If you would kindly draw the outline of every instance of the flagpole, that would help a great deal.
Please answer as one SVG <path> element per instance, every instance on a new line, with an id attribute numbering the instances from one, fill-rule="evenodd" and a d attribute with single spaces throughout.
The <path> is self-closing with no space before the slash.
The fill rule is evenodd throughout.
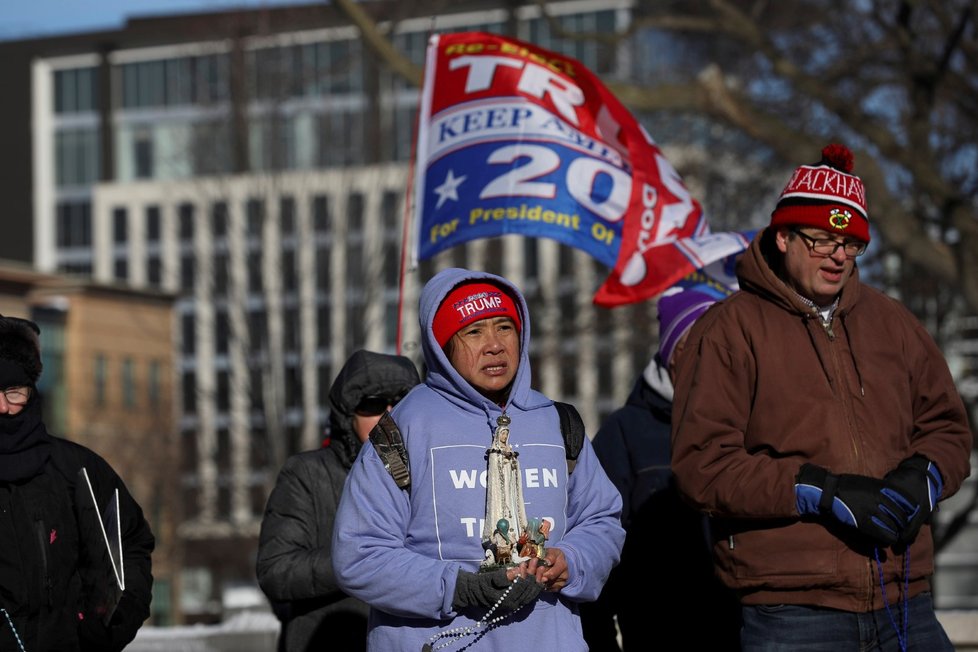
<path id="1" fill-rule="evenodd" d="M 397 315 L 396 353 L 401 356 L 403 345 L 403 328 L 402 324 L 407 267 L 410 240 L 412 232 L 414 210 L 412 204 L 415 199 L 413 191 L 416 171 L 417 145 L 422 103 L 424 99 L 425 79 L 427 71 L 423 68 L 422 76 L 413 128 L 412 141 L 407 179 L 407 187 L 405 195 L 398 296 Z M 434 32 L 435 16 L 431 16 L 428 40 Z"/>
<path id="2" fill-rule="evenodd" d="M 403 333 L 402 322 L 405 288 L 407 269 L 408 243 L 411 236 L 412 216 L 413 212 L 412 205 L 413 195 L 412 190 L 415 171 L 415 154 L 417 134 L 417 127 L 418 117 L 415 121 L 414 134 L 412 140 L 411 157 L 408 170 L 407 187 L 405 197 L 401 253 L 397 310 L 397 324 L 396 351 L 397 355 L 402 355 L 402 341 Z"/>

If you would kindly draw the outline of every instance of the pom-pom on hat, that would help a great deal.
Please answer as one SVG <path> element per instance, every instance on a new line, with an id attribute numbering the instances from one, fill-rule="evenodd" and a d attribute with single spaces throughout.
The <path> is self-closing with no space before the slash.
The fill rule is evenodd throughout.
<path id="1" fill-rule="evenodd" d="M 786 225 L 807 226 L 852 237 L 868 243 L 870 238 L 864 186 L 860 178 L 852 174 L 854 157 L 849 149 L 839 144 L 831 144 L 822 149 L 822 157 L 818 164 L 800 166 L 794 172 L 781 194 L 771 219 L 771 226 L 782 226 Z"/>
<path id="2" fill-rule="evenodd" d="M 0 315 L 0 389 L 18 386 L 34 386 L 39 378 L 42 370 L 39 342 L 39 328 L 33 321 Z"/>
<path id="3" fill-rule="evenodd" d="M 441 303 L 433 319 L 432 329 L 439 346 L 443 347 L 454 334 L 470 323 L 484 319 L 500 316 L 510 317 L 514 322 L 517 330 L 521 330 L 521 322 L 515 301 L 504 291 L 492 283 L 474 282 L 460 285 L 451 291 Z"/>

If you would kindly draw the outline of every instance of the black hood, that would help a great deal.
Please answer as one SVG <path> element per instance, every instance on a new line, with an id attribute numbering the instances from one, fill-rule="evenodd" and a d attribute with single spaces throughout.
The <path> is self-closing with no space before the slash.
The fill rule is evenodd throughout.
<path id="1" fill-rule="evenodd" d="M 356 453 L 361 445 L 352 428 L 352 419 L 355 408 L 365 396 L 387 396 L 399 399 L 421 381 L 415 364 L 405 356 L 383 354 L 360 349 L 350 356 L 336 377 L 331 387 L 328 399 L 330 410 L 330 446 L 343 446 Z"/>

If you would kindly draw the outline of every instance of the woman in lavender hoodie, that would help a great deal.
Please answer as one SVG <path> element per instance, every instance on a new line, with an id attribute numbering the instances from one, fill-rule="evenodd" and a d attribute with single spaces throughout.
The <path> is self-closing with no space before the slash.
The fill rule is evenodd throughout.
<path id="1" fill-rule="evenodd" d="M 400 489 L 382 455 L 390 441 L 375 429 L 351 470 L 340 504 L 333 536 L 333 567 L 341 588 L 371 605 L 367 649 L 379 652 L 434 650 L 586 652 L 577 603 L 596 600 L 612 568 L 617 564 L 625 535 L 620 523 L 621 497 L 602 469 L 586 437 L 572 474 L 569 470 L 555 402 L 531 388 L 529 357 L 530 322 L 525 300 L 514 285 L 500 276 L 451 267 L 436 274 L 422 289 L 419 315 L 427 377 L 390 412 L 406 450 L 411 485 Z M 549 523 L 544 557 L 493 565 L 485 534 L 497 526 L 486 527 L 487 503 L 487 458 L 501 427 L 509 428 L 508 443 L 518 458 L 524 517 Z"/>

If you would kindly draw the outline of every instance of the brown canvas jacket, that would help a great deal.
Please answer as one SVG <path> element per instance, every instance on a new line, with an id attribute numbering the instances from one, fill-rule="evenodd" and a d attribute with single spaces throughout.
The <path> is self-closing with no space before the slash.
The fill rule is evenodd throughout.
<path id="1" fill-rule="evenodd" d="M 759 234 L 737 268 L 742 291 L 715 305 L 694 324 L 679 371 L 673 417 L 673 469 L 682 492 L 691 503 L 716 518 L 715 551 L 719 576 L 749 604 L 807 604 L 863 612 L 883 607 L 874 547 L 861 533 L 829 518 L 799 518 L 793 485 L 800 466 L 809 461 L 833 471 L 881 477 L 910 455 L 920 453 L 936 464 L 944 480 L 943 499 L 954 494 L 968 475 L 972 437 L 964 408 L 942 354 L 928 333 L 903 305 L 860 282 L 857 269 L 847 284 L 828 328 L 823 327 L 815 312 L 776 276 L 764 256 L 774 247 L 769 230 Z M 904 562 L 909 560 L 910 597 L 928 589 L 934 554 L 930 527 L 925 525 L 907 555 L 880 549 L 887 603 L 900 601 Z"/>

